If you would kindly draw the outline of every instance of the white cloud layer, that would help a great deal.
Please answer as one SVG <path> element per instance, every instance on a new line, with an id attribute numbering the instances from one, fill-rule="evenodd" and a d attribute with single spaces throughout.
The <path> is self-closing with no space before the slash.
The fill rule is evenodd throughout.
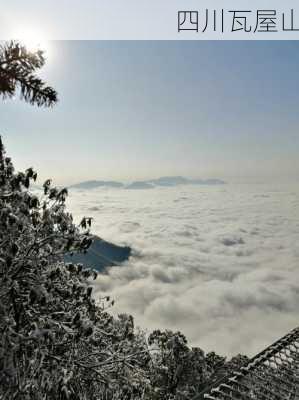
<path id="1" fill-rule="evenodd" d="M 108 275 L 99 276 L 96 285 L 96 295 L 110 294 L 116 301 L 113 313 L 128 312 L 134 316 L 137 324 L 149 330 L 157 328 L 167 328 L 184 332 L 190 343 L 201 347 L 206 351 L 214 350 L 223 355 L 245 354 L 252 355 L 298 325 L 299 295 L 299 276 L 298 272 L 299 256 L 299 188 L 285 185 L 230 185 L 215 187 L 181 187 L 134 191 L 113 189 L 98 189 L 87 192 L 75 190 L 71 192 L 69 206 L 78 219 L 83 215 L 94 217 L 93 232 L 114 243 L 130 245 L 133 249 L 133 257 L 121 267 L 111 268 Z"/>

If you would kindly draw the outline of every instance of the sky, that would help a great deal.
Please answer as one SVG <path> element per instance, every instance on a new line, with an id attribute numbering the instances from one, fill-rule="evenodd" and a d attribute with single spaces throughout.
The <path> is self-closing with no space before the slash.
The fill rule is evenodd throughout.
<path id="1" fill-rule="evenodd" d="M 275 41 L 170 41 L 58 41 L 45 43 L 48 59 L 40 75 L 59 92 L 59 102 L 53 109 L 38 109 L 16 99 L 1 102 L 0 112 L 1 132 L 8 151 L 19 170 L 33 165 L 42 179 L 53 178 L 56 183 L 66 185 L 90 179 L 100 179 L 128 181 L 153 178 L 165 175 L 181 175 L 197 178 L 218 178 L 233 182 L 298 182 L 299 158 L 298 111 L 299 97 L 298 84 L 299 50 L 297 42 Z"/>
<path id="2" fill-rule="evenodd" d="M 156 0 L 97 0 L 72 0 L 72 8 L 69 0 L 25 0 L 11 0 L 2 4 L 1 11 L 0 38 L 5 39 L 15 37 L 34 36 L 40 38 L 72 40 L 76 39 L 83 40 L 163 40 L 184 40 L 195 39 L 212 40 L 216 38 L 230 40 L 249 39 L 264 40 L 298 40 L 299 34 L 296 30 L 298 25 L 299 11 L 295 0 L 241 0 L 227 0 L 224 5 L 221 0 Z M 218 16 L 224 7 L 224 31 L 219 29 L 221 23 L 217 24 L 218 28 L 214 31 L 211 22 L 203 35 L 189 31 L 182 35 L 177 29 L 177 14 L 179 10 L 199 10 L 199 21 L 203 22 L 206 9 L 210 10 L 210 16 L 215 8 Z M 258 10 L 266 11 L 270 9 L 271 17 L 275 11 L 277 32 L 259 32 L 258 34 L 239 31 L 231 32 L 231 10 L 251 11 L 250 22 L 254 27 L 256 22 L 255 18 Z M 286 18 L 285 27 L 291 28 L 291 9 L 294 9 L 293 27 L 295 30 L 290 32 L 282 31 L 282 12 Z"/>

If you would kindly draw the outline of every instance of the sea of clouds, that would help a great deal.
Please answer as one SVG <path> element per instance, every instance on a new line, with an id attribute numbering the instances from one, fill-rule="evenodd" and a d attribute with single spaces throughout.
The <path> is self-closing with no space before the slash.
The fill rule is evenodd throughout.
<path id="1" fill-rule="evenodd" d="M 236 185 L 230 184 L 223 186 L 192 186 L 166 187 L 147 190 L 133 190 L 117 189 L 71 190 L 68 205 L 78 221 L 83 216 L 94 217 L 93 233 L 113 243 L 130 245 L 134 255 L 122 266 L 110 268 L 108 273 L 98 277 L 95 289 L 95 296 L 111 295 L 117 303 L 111 310 L 114 314 L 126 312 L 133 315 L 137 325 L 150 331 L 157 328 L 179 330 L 186 335 L 191 345 L 200 347 L 206 351 L 213 351 L 229 356 L 241 353 L 251 356 L 289 331 L 299 325 L 299 187 L 284 185 Z"/>

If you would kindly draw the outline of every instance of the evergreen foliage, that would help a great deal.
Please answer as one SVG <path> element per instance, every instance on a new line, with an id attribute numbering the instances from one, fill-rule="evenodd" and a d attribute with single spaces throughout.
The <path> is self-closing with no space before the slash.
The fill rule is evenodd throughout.
<path id="1" fill-rule="evenodd" d="M 15 95 L 17 90 L 19 89 L 21 99 L 33 105 L 50 107 L 57 102 L 57 94 L 55 90 L 45 84 L 45 82 L 35 75 L 35 71 L 41 68 L 45 63 L 45 59 L 42 51 L 30 52 L 25 47 L 14 41 L 0 46 L 0 94 L 4 98 L 11 98 Z"/>

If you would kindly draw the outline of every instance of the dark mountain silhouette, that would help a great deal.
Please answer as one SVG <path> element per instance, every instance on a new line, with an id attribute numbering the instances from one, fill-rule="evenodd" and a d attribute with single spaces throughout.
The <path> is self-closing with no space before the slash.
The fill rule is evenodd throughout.
<path id="1" fill-rule="evenodd" d="M 90 248 L 88 249 L 86 254 L 80 253 L 65 256 L 65 261 L 69 262 L 80 263 L 89 268 L 95 269 L 99 272 L 103 272 L 105 268 L 114 266 L 119 265 L 124 262 L 128 260 L 131 254 L 131 248 L 126 246 L 121 246 L 115 245 L 95 236 L 92 244 Z"/>

